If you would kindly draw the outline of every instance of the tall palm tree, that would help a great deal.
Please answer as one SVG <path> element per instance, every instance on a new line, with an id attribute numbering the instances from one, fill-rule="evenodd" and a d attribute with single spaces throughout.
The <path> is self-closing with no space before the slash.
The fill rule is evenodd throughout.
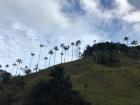
<path id="1" fill-rule="evenodd" d="M 38 68 L 39 70 L 39 66 L 41 54 L 42 48 L 45 46 L 42 44 L 40 44 L 40 49 L 38 59 L 37 66 L 38 64 Z"/>
<path id="2" fill-rule="evenodd" d="M 44 57 L 45 65 L 44 63 L 44 68 L 46 68 L 46 63 L 48 59 L 48 57 Z"/>
<path id="3" fill-rule="evenodd" d="M 76 45 L 78 50 L 76 51 L 78 51 L 77 54 L 77 59 L 79 57 L 80 49 L 79 48 L 81 44 L 81 41 L 79 40 L 77 40 L 75 45 Z"/>
<path id="4" fill-rule="evenodd" d="M 81 52 L 81 47 L 78 47 L 79 50 L 78 55 L 79 53 L 79 58 L 80 60 Z"/>
<path id="5" fill-rule="evenodd" d="M 36 73 L 37 73 L 37 72 L 39 68 L 37 63 L 34 68 L 33 68 Z"/>
<path id="6" fill-rule="evenodd" d="M 23 70 L 25 69 L 21 67 L 20 70 L 19 74 L 20 76 L 21 72 L 25 71 Z"/>
<path id="7" fill-rule="evenodd" d="M 30 70 L 32 66 L 32 62 L 34 55 L 35 57 L 35 53 L 31 53 L 30 56 L 31 54 L 31 60 L 30 61 L 29 68 Z"/>
<path id="8" fill-rule="evenodd" d="M 64 46 L 65 46 L 63 42 L 60 46 L 62 50 L 63 53 Z"/>
<path id="9" fill-rule="evenodd" d="M 138 45 L 138 41 L 134 40 L 131 42 L 131 45 L 136 46 Z"/>
<path id="10" fill-rule="evenodd" d="M 55 46 L 54 49 L 55 53 L 54 58 L 54 66 L 55 64 L 56 56 L 56 52 L 59 50 L 57 46 Z"/>
<path id="11" fill-rule="evenodd" d="M 5 66 L 7 71 L 8 67 L 9 69 L 9 64 L 6 64 Z"/>
<path id="12" fill-rule="evenodd" d="M 72 50 L 72 56 L 71 60 L 73 60 L 73 49 L 75 44 L 74 43 L 73 41 L 71 44 L 72 48 L 71 46 Z"/>
<path id="13" fill-rule="evenodd" d="M 93 40 L 93 43 L 96 44 L 96 40 Z"/>
<path id="14" fill-rule="evenodd" d="M 64 60 L 64 64 L 66 60 L 67 51 L 69 50 L 69 46 L 64 46 L 65 55 Z"/>
<path id="15" fill-rule="evenodd" d="M 63 56 L 64 54 L 63 49 L 64 51 L 64 46 L 65 46 L 63 42 L 60 46 L 62 51 L 61 52 L 61 64 L 62 62 Z"/>
<path id="16" fill-rule="evenodd" d="M 23 63 L 23 60 L 21 59 L 17 59 L 17 63 L 18 63 L 16 72 L 16 76 L 19 69 L 21 63 Z"/>
<path id="17" fill-rule="evenodd" d="M 51 60 L 51 56 L 55 53 L 51 50 L 47 53 L 50 54 L 49 63 L 49 68 L 50 66 Z"/>
<path id="18" fill-rule="evenodd" d="M 61 53 L 61 65 L 62 63 L 64 53 L 62 51 Z"/>
<path id="19" fill-rule="evenodd" d="M 130 37 L 126 36 L 124 37 L 124 41 L 126 41 L 126 45 L 128 46 L 129 42 L 128 44 L 129 38 Z"/>
<path id="20" fill-rule="evenodd" d="M 12 64 L 13 68 L 11 74 L 12 74 L 14 70 L 17 65 L 18 64 L 14 63 Z"/>

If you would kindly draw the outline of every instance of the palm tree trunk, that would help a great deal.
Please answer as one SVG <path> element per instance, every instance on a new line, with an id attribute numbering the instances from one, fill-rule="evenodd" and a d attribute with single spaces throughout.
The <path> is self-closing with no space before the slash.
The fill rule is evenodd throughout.
<path id="1" fill-rule="evenodd" d="M 19 63 L 17 66 L 16 74 L 16 76 L 19 68 Z"/>
<path id="2" fill-rule="evenodd" d="M 69 62 L 69 51 L 68 49 L 68 54 L 67 59 Z"/>
<path id="3" fill-rule="evenodd" d="M 45 61 L 44 68 L 46 68 L 46 59 Z"/>
<path id="4" fill-rule="evenodd" d="M 38 64 L 38 70 L 39 68 L 40 59 L 41 51 L 41 47 L 39 53 L 38 61 L 37 66 Z"/>
<path id="5" fill-rule="evenodd" d="M 73 45 L 72 48 L 72 57 L 71 62 L 73 59 Z"/>
<path id="6" fill-rule="evenodd" d="M 29 65 L 29 69 L 31 69 L 32 61 L 33 57 L 31 57 L 31 60 Z"/>
<path id="7" fill-rule="evenodd" d="M 56 50 L 55 52 L 54 59 L 54 66 L 55 64 L 56 54 Z"/>
<path id="8" fill-rule="evenodd" d="M 14 70 L 14 65 L 11 72 L 11 74 L 12 74 Z"/>
<path id="9" fill-rule="evenodd" d="M 50 55 L 49 63 L 49 67 L 50 67 L 51 57 L 51 53 Z"/>
<path id="10" fill-rule="evenodd" d="M 64 62 L 65 64 L 66 56 L 66 50 L 65 53 Z"/>
<path id="11" fill-rule="evenodd" d="M 62 63 L 62 57 L 63 55 L 61 53 L 61 65 Z"/>

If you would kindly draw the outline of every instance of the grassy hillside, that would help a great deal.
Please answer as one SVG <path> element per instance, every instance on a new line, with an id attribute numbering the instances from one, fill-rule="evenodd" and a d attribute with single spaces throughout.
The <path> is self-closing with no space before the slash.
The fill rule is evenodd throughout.
<path id="1" fill-rule="evenodd" d="M 92 105 L 140 105 L 140 79 L 140 64 L 137 63 L 137 61 L 129 58 L 122 58 L 121 63 L 121 67 L 120 64 L 115 64 L 111 66 L 98 65 L 93 62 L 92 58 L 88 57 L 77 61 L 71 62 L 64 64 L 63 65 L 67 74 L 70 75 L 72 82 L 74 86 L 73 90 L 78 90 L 85 99 L 94 104 Z M 46 80 L 48 77 L 48 70 L 44 70 L 40 72 L 39 73 L 30 75 L 25 77 L 26 83 L 25 89 L 17 94 L 18 98 L 25 91 L 27 91 L 40 80 Z"/>

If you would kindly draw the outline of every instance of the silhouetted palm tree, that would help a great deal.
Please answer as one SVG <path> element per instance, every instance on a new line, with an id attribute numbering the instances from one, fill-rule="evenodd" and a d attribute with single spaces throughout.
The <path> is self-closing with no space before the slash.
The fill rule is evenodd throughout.
<path id="1" fill-rule="evenodd" d="M 136 46 L 138 45 L 138 41 L 134 40 L 131 42 L 131 45 Z"/>
<path id="2" fill-rule="evenodd" d="M 12 64 L 13 68 L 11 74 L 12 74 L 14 70 L 17 65 L 18 64 L 14 63 Z"/>
<path id="3" fill-rule="evenodd" d="M 81 44 L 81 41 L 79 40 L 75 42 L 77 43 L 74 45 L 76 45 L 78 50 L 77 55 L 77 57 L 81 58 L 79 56 L 80 49 L 79 48 Z"/>
<path id="4" fill-rule="evenodd" d="M 79 53 L 79 58 L 80 60 L 81 52 L 81 47 L 78 47 L 79 50 L 78 55 Z"/>
<path id="5" fill-rule="evenodd" d="M 5 65 L 6 69 L 7 70 L 9 68 L 9 64 Z"/>
<path id="6" fill-rule="evenodd" d="M 37 63 L 34 68 L 33 68 L 36 73 L 37 73 L 37 72 L 39 68 Z"/>
<path id="7" fill-rule="evenodd" d="M 64 53 L 62 51 L 61 53 L 61 65 L 62 63 Z"/>
<path id="8" fill-rule="evenodd" d="M 129 42 L 128 44 L 129 38 L 130 37 L 126 36 L 124 37 L 124 41 L 126 41 L 126 45 L 128 46 Z"/>
<path id="9" fill-rule="evenodd" d="M 63 52 L 65 44 L 64 46 L 64 44 L 63 42 L 60 46 L 62 51 L 61 52 L 61 58 L 63 59 L 64 52 Z M 61 62 L 62 64 L 62 59 Z"/>
<path id="10" fill-rule="evenodd" d="M 17 63 L 18 63 L 16 72 L 16 76 L 19 69 L 21 63 L 23 63 L 23 60 L 19 59 L 17 59 Z"/>
<path id="11" fill-rule="evenodd" d="M 64 64 L 66 60 L 67 51 L 69 50 L 69 46 L 64 46 L 65 55 L 64 60 Z"/>
<path id="12" fill-rule="evenodd" d="M 56 52 L 59 50 L 57 46 L 55 46 L 54 49 L 55 53 L 54 58 L 54 66 L 55 64 L 56 56 Z"/>
<path id="13" fill-rule="evenodd" d="M 40 44 L 40 49 L 38 59 L 38 61 L 37 66 L 38 64 L 38 68 L 39 70 L 39 66 L 41 54 L 42 48 L 45 46 L 42 44 Z"/>
<path id="14" fill-rule="evenodd" d="M 71 46 L 72 50 L 72 56 L 71 60 L 73 60 L 73 48 L 75 44 L 74 43 L 73 41 L 71 44 L 72 48 Z"/>
<path id="15" fill-rule="evenodd" d="M 25 71 L 23 70 L 25 69 L 21 67 L 20 70 L 19 74 L 20 76 L 21 72 Z"/>
<path id="16" fill-rule="evenodd" d="M 46 68 L 46 63 L 48 59 L 48 57 L 44 57 L 45 65 L 44 63 L 44 68 Z"/>
<path id="17" fill-rule="evenodd" d="M 31 55 L 31 60 L 29 65 L 29 69 L 31 69 L 32 65 L 33 56 L 34 58 L 35 54 L 33 53 L 29 54 Z"/>
<path id="18" fill-rule="evenodd" d="M 51 50 L 47 53 L 50 54 L 49 62 L 49 66 L 50 68 L 51 56 L 55 53 Z"/>

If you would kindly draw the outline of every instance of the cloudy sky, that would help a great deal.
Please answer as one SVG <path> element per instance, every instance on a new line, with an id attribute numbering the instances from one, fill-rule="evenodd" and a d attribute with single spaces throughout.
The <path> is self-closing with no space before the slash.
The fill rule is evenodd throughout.
<path id="1" fill-rule="evenodd" d="M 38 47 L 40 43 L 45 45 L 45 48 L 43 48 L 43 54 L 42 58 L 47 54 L 48 50 L 52 48 L 56 45 L 58 45 L 63 42 L 68 44 L 72 41 L 75 41 L 79 39 L 82 41 L 82 46 L 84 46 L 88 43 L 92 43 L 92 41 L 96 39 L 98 42 L 103 41 L 115 41 L 115 42 L 119 41 L 123 42 L 123 37 L 127 35 L 132 39 L 130 40 L 136 39 L 140 42 L 140 0 L 0 0 L 0 63 L 4 65 L 8 63 L 10 64 L 14 62 L 18 58 L 22 58 L 25 63 L 23 64 L 28 64 L 29 62 L 27 58 L 29 58 L 32 51 L 38 54 Z"/>

